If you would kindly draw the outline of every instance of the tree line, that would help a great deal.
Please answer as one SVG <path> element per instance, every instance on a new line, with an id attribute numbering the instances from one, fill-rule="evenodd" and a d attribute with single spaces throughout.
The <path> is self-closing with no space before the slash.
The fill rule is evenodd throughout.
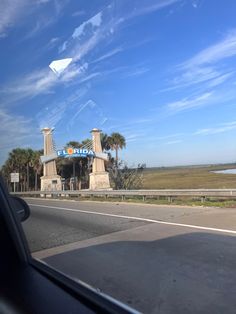
<path id="1" fill-rule="evenodd" d="M 23 148 L 14 148 L 9 154 L 8 158 L 4 164 L 1 168 L 1 174 L 5 180 L 9 189 L 11 189 L 10 178 L 10 173 L 16 172 L 19 173 L 19 182 L 17 185 L 17 190 L 22 191 L 34 190 L 38 190 L 39 186 L 39 178 L 42 174 L 42 165 L 40 161 L 40 156 L 43 155 L 43 150 L 33 150 L 30 148 L 25 149 Z"/>
<path id="2" fill-rule="evenodd" d="M 20 191 L 39 190 L 40 186 L 40 178 L 43 174 L 43 166 L 40 161 L 40 156 L 43 155 L 43 150 L 34 150 L 30 148 L 15 148 L 10 152 L 6 161 L 0 171 L 10 189 L 12 188 L 10 181 L 10 173 L 15 172 L 19 172 L 19 182 L 17 185 L 17 190 Z M 102 150 L 108 153 L 109 160 L 105 162 L 105 167 L 107 171 L 109 171 L 112 184 L 114 188 L 126 188 L 132 185 L 139 184 L 139 180 L 137 175 L 143 167 L 141 164 L 135 171 L 128 168 L 124 162 L 119 162 L 119 150 L 120 150 L 126 147 L 126 141 L 124 136 L 119 133 L 115 132 L 110 135 L 102 133 L 101 136 L 101 140 Z M 91 171 L 91 160 L 84 158 L 77 157 L 75 158 L 60 158 L 56 159 L 57 172 L 61 177 L 65 179 L 66 188 L 69 188 L 70 180 L 71 176 L 77 178 L 75 189 L 88 188 L 89 174 Z M 90 141 L 90 139 L 86 139 L 81 142 L 73 141 L 69 141 L 65 146 L 65 148 L 71 147 L 76 148 L 80 148 Z M 110 151 L 115 151 L 115 157 L 113 158 Z M 121 183 L 126 180 L 126 183 Z"/>

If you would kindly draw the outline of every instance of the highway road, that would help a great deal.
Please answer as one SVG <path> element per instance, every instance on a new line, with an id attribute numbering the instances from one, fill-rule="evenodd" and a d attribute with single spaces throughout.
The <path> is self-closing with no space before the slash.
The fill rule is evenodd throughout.
<path id="1" fill-rule="evenodd" d="M 42 259 L 50 265 L 71 276 L 82 280 L 144 313 L 235 313 L 236 301 L 236 210 L 198 207 L 161 206 L 140 204 L 88 202 L 34 199 L 26 199 L 31 208 L 31 216 L 23 225 L 33 256 Z"/>

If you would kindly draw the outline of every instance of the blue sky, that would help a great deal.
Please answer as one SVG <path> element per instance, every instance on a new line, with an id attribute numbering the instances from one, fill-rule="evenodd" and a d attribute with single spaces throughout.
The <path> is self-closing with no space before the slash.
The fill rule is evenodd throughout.
<path id="1" fill-rule="evenodd" d="M 209 0 L 128 0 L 107 1 L 53 0 L 9 0 L 0 3 L 0 62 L 1 66 L 0 87 L 0 122 L 1 142 L 0 163 L 3 163 L 11 149 L 17 147 L 30 147 L 37 149 L 42 147 L 42 136 L 39 131 L 43 127 L 55 127 L 55 139 L 58 149 L 70 140 L 82 140 L 90 136 L 89 131 L 95 127 L 102 129 L 105 133 L 119 132 L 124 135 L 127 141 L 127 148 L 120 153 L 120 157 L 131 165 L 145 163 L 149 166 L 158 166 L 234 162 L 236 158 L 236 69 L 236 2 L 232 0 L 221 1 Z M 48 67 L 52 61 L 72 57 L 72 62 L 61 75 L 57 75 Z"/>

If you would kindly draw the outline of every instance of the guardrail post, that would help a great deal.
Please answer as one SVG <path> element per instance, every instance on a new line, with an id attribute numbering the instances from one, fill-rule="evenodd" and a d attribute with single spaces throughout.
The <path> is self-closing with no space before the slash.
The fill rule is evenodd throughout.
<path id="1" fill-rule="evenodd" d="M 168 202 L 171 203 L 172 203 L 172 196 L 168 196 Z"/>
<path id="2" fill-rule="evenodd" d="M 201 196 L 201 203 L 204 203 L 206 198 L 205 196 Z"/>
<path id="3" fill-rule="evenodd" d="M 143 202 L 147 201 L 146 200 L 146 195 L 143 195 Z"/>
<path id="4" fill-rule="evenodd" d="M 122 195 L 122 201 L 126 200 L 125 199 L 125 195 Z"/>

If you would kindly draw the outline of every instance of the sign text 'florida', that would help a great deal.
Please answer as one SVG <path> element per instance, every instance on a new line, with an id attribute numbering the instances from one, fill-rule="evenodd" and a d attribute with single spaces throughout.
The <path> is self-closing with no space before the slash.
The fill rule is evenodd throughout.
<path id="1" fill-rule="evenodd" d="M 57 156 L 60 157 L 68 158 L 71 157 L 94 157 L 95 155 L 95 153 L 91 150 L 86 149 L 82 148 L 68 148 L 61 150 L 57 150 Z"/>

